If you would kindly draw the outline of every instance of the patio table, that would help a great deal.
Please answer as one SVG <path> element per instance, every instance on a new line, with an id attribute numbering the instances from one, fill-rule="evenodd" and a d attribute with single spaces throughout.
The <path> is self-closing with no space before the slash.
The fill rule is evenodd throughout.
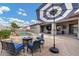
<path id="1" fill-rule="evenodd" d="M 32 42 L 32 39 L 34 38 L 30 37 L 25 37 L 22 39 L 24 47 L 24 53 L 25 51 L 25 45 L 26 47 L 28 43 Z"/>

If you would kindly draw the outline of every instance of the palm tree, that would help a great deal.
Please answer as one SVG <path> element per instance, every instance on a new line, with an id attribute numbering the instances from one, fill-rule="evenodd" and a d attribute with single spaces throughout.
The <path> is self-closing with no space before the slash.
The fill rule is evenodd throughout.
<path id="1" fill-rule="evenodd" d="M 11 22 L 11 29 L 13 34 L 14 32 L 17 36 L 16 29 L 21 28 L 15 23 L 17 22 Z"/>

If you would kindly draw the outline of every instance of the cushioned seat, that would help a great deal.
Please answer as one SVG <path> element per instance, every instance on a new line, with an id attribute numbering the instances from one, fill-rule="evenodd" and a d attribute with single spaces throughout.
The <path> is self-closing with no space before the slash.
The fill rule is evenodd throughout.
<path id="1" fill-rule="evenodd" d="M 41 53 L 40 41 L 36 40 L 32 43 L 29 43 L 27 46 L 27 53 L 29 48 L 30 51 L 31 49 L 32 56 L 34 51 L 39 49 Z"/>
<path id="2" fill-rule="evenodd" d="M 28 48 L 32 49 L 33 48 L 33 44 L 31 43 L 29 43 L 28 46 Z"/>
<path id="3" fill-rule="evenodd" d="M 16 49 L 20 49 L 23 48 L 23 44 L 14 43 Z"/>
<path id="4" fill-rule="evenodd" d="M 8 52 L 13 55 L 17 55 L 24 47 L 23 44 L 11 42 L 7 42 L 8 48 Z"/>

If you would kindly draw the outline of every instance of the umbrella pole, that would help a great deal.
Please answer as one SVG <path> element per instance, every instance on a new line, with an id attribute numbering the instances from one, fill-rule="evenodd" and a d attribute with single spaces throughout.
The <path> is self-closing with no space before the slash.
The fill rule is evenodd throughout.
<path id="1" fill-rule="evenodd" d="M 53 41 L 54 39 L 53 43 L 53 47 L 55 48 L 55 18 L 54 20 L 53 24 L 54 22 L 53 34 Z"/>
<path id="2" fill-rule="evenodd" d="M 54 20 L 53 24 L 54 22 L 53 34 L 53 41 L 54 39 L 53 43 L 53 47 L 51 47 L 49 48 L 50 52 L 55 53 L 59 53 L 59 49 L 55 47 L 55 36 L 56 32 L 54 31 L 56 31 L 55 26 L 56 22 L 55 24 L 55 18 Z"/>

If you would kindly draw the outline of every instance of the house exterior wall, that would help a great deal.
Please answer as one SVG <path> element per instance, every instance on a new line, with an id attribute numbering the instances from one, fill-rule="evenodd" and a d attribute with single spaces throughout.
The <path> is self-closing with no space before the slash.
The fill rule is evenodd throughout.
<path id="1" fill-rule="evenodd" d="M 78 30 L 77 37 L 79 40 L 79 17 L 78 20 Z"/>
<path id="2" fill-rule="evenodd" d="M 57 23 L 57 26 L 61 26 L 61 32 L 60 33 L 61 35 L 63 30 L 64 32 L 64 34 L 70 34 L 69 29 L 71 29 L 73 30 L 73 34 L 77 33 L 77 30 L 74 28 L 77 28 L 78 22 L 77 18 L 76 20 L 70 21 L 65 22 Z M 70 24 L 72 27 L 70 28 Z M 65 28 L 63 28 L 64 25 Z"/>
<path id="3" fill-rule="evenodd" d="M 38 34 L 39 32 L 40 34 L 40 25 L 33 25 L 35 26 L 31 26 L 30 29 L 34 31 L 33 32 Z"/>
<path id="4" fill-rule="evenodd" d="M 46 33 L 50 33 L 51 31 L 51 24 L 43 24 L 45 25 L 40 25 L 41 29 L 40 27 L 41 32 Z"/>
<path id="5" fill-rule="evenodd" d="M 62 31 L 64 31 L 64 34 L 70 35 L 68 34 L 75 35 L 76 35 L 79 40 L 79 14 L 76 15 L 75 15 L 67 19 L 65 19 L 61 21 L 61 19 L 58 23 L 57 21 L 56 24 L 55 28 L 56 26 L 55 30 L 56 28 L 55 33 L 58 34 L 62 34 Z M 41 25 L 42 27 L 41 23 L 40 25 L 36 25 L 32 26 L 32 29 L 35 29 L 35 32 L 40 33 L 41 29 Z M 44 27 L 44 29 L 43 27 L 45 34 L 47 32 L 47 28 L 46 27 L 48 24 L 43 23 Z M 51 34 L 53 34 L 53 30 L 54 26 L 53 28 L 53 23 L 49 23 L 51 24 L 51 31 L 50 29 Z M 59 28 L 59 29 L 58 30 L 58 28 Z"/>

